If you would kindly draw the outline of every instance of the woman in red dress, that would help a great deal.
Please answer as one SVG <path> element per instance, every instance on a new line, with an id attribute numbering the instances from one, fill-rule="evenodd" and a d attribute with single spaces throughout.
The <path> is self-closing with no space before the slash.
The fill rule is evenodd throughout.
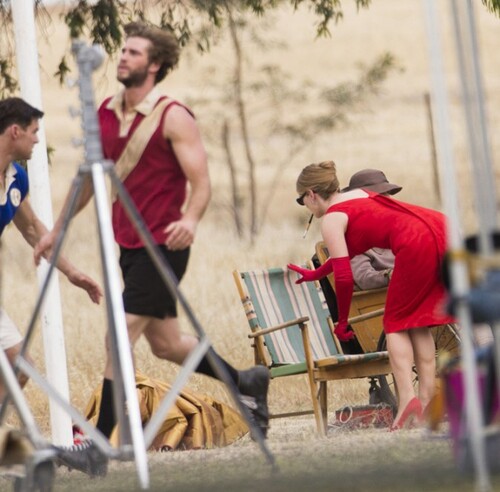
<path id="1" fill-rule="evenodd" d="M 422 409 L 428 405 L 435 391 L 435 347 L 430 327 L 455 321 L 442 310 L 446 292 L 440 280 L 440 266 L 446 247 L 445 217 L 437 211 L 405 203 L 361 189 L 340 193 L 335 164 L 331 160 L 317 164 L 312 164 L 303 169 L 297 180 L 298 203 L 307 207 L 316 218 L 322 217 L 321 232 L 331 257 L 319 269 L 311 271 L 294 265 L 288 266 L 302 275 L 298 282 L 316 280 L 334 271 L 338 309 L 338 320 L 335 330 L 337 337 L 345 342 L 354 336 L 348 329 L 347 321 L 354 283 L 349 259 L 373 247 L 390 249 L 395 256 L 395 264 L 387 295 L 383 322 L 391 364 L 398 390 L 399 405 L 392 430 L 403 427 L 422 417 Z M 413 363 L 415 363 L 419 378 L 418 399 L 415 395 L 413 384 Z"/>

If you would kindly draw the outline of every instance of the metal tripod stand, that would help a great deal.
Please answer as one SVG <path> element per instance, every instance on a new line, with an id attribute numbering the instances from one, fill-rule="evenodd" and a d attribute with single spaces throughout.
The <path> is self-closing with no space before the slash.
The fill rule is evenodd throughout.
<path id="1" fill-rule="evenodd" d="M 111 458 L 135 460 L 139 481 L 142 488 L 147 488 L 149 484 L 146 449 L 150 446 L 166 415 L 189 378 L 205 355 L 217 375 L 227 386 L 236 405 L 248 424 L 253 438 L 258 444 L 270 465 L 275 466 L 274 458 L 266 444 L 261 430 L 254 422 L 248 409 L 239 398 L 239 391 L 227 372 L 215 356 L 208 338 L 178 286 L 176 278 L 169 265 L 165 262 L 127 191 L 114 171 L 113 164 L 103 159 L 98 122 L 94 102 L 91 74 L 102 62 L 102 51 L 95 46 L 86 46 L 81 42 L 74 42 L 72 49 L 78 65 L 80 74 L 78 83 L 80 92 L 82 123 L 84 131 L 85 163 L 81 165 L 73 181 L 64 215 L 63 227 L 55 243 L 53 256 L 29 325 L 17 367 L 23 371 L 62 407 L 103 452 Z M 86 179 L 90 179 L 93 185 L 102 265 L 111 355 L 114 379 L 113 384 L 114 407 L 118 422 L 121 447 L 116 451 L 101 433 L 86 421 L 84 417 L 59 395 L 55 390 L 23 357 L 30 339 L 67 231 L 74 213 Z M 105 183 L 107 175 L 117 191 L 117 198 L 122 204 L 166 285 L 177 298 L 199 338 L 199 342 L 186 359 L 168 394 L 143 430 L 136 391 L 134 370 L 122 300 L 120 279 L 116 263 L 112 227 Z"/>
<path id="2" fill-rule="evenodd" d="M 24 431 L 21 437 L 26 437 L 33 447 L 33 451 L 25 460 L 24 464 L 25 471 L 23 475 L 15 478 L 14 490 L 17 492 L 31 492 L 38 490 L 41 492 L 51 492 L 55 471 L 54 459 L 57 453 L 43 437 L 30 410 L 16 376 L 3 350 L 0 349 L 0 373 L 6 390 L 16 409 L 20 419 L 24 427 Z"/>
<path id="3" fill-rule="evenodd" d="M 0 403 L 2 417 L 7 404 L 7 400 L 11 401 L 16 410 L 20 420 L 24 428 L 22 432 L 18 433 L 16 439 L 21 440 L 27 439 L 33 447 L 32 451 L 16 452 L 15 462 L 21 461 L 24 466 L 24 474 L 15 474 L 14 491 L 19 492 L 32 492 L 36 490 L 47 492 L 51 492 L 55 471 L 54 460 L 57 452 L 43 436 L 40 431 L 26 401 L 21 387 L 14 371 L 3 349 L 0 349 L 0 376 L 3 383 L 6 395 Z M 4 460 L 10 463 L 12 459 L 9 455 L 8 446 L 6 446 L 1 459 L 3 466 Z"/>
<path id="4" fill-rule="evenodd" d="M 477 490 L 490 491 L 491 487 L 488 462 L 492 463 L 492 457 L 488 456 L 487 449 L 488 438 L 494 434 L 486 428 L 481 407 L 482 398 L 479 389 L 477 368 L 472 339 L 473 324 L 471 306 L 468 300 L 470 289 L 466 261 L 465 248 L 461 237 L 458 213 L 458 189 L 455 182 L 450 120 L 448 113 L 448 104 L 435 2 L 431 0 L 424 0 L 430 56 L 434 103 L 436 107 L 436 114 L 439 157 L 442 164 L 442 183 L 445 187 L 446 211 L 449 221 L 449 237 L 451 265 L 452 295 L 457 301 L 457 316 L 463 329 L 461 359 L 463 364 L 466 428 L 464 445 L 470 446 L 471 460 L 475 474 Z M 473 173 L 479 230 L 479 246 L 484 259 L 493 259 L 493 235 L 497 229 L 497 213 L 495 201 L 494 176 L 488 138 L 484 97 L 473 6 L 470 0 L 458 2 L 450 0 L 449 4 L 452 15 L 462 94 L 462 103 L 466 117 L 468 142 Z M 495 355 L 496 371 L 500 369 L 500 332 L 497 319 L 493 327 L 495 342 Z"/>

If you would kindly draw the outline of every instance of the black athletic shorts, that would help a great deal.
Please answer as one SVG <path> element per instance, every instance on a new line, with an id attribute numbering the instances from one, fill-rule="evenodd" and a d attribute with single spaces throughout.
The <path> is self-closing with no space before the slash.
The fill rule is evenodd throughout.
<path id="1" fill-rule="evenodd" d="M 161 319 L 177 316 L 176 296 L 172 294 L 164 282 L 145 248 L 129 249 L 120 247 L 120 265 L 124 282 L 123 300 L 126 313 L 149 316 Z M 178 282 L 182 279 L 187 267 L 190 249 L 175 251 L 170 251 L 163 245 L 159 245 L 160 252 L 175 275 Z"/>

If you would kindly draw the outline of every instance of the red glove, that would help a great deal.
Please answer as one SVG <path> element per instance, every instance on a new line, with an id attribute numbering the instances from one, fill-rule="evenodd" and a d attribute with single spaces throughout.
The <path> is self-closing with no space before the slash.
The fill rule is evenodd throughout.
<path id="1" fill-rule="evenodd" d="M 340 341 L 345 342 L 352 340 L 355 336 L 354 332 L 350 330 L 348 330 L 348 325 L 345 323 L 337 323 L 335 327 L 334 332 L 337 337 Z"/>
<path id="2" fill-rule="evenodd" d="M 316 270 L 312 270 L 292 264 L 286 265 L 289 269 L 298 273 L 303 276 L 297 280 L 295 284 L 299 284 L 305 281 L 314 281 L 322 278 L 333 272 L 335 281 L 335 292 L 337 300 L 338 314 L 338 321 L 334 330 L 335 334 L 340 341 L 349 341 L 355 337 L 354 333 L 348 330 L 348 326 L 347 322 L 354 283 L 350 264 L 350 260 L 348 256 L 339 258 L 330 258 Z"/>
<path id="3" fill-rule="evenodd" d="M 303 268 L 297 265 L 292 264 L 288 264 L 287 268 L 300 274 L 303 276 L 294 283 L 299 284 L 305 281 L 315 281 L 325 277 L 333 271 L 332 262 L 333 261 L 330 257 L 325 263 L 318 268 L 314 270 Z"/>
<path id="4" fill-rule="evenodd" d="M 338 316 L 338 321 L 334 331 L 340 341 L 347 341 L 354 338 L 354 333 L 350 331 L 347 331 L 348 323 L 347 323 L 352 296 L 354 282 L 349 257 L 344 257 L 331 259 L 335 282 L 335 292 L 337 300 Z"/>

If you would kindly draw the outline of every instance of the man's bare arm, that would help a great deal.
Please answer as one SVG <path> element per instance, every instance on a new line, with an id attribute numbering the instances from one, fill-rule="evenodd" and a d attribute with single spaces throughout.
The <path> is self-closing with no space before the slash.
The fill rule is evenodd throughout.
<path id="1" fill-rule="evenodd" d="M 211 189 L 206 152 L 204 148 L 199 130 L 193 117 L 183 108 L 179 106 L 173 106 L 168 113 L 164 125 L 164 136 L 170 140 L 177 158 L 190 186 L 190 193 L 182 219 L 169 225 L 166 230 L 168 236 L 166 245 L 171 249 L 182 249 L 192 245 L 197 226 L 203 215 L 210 201 Z"/>
<path id="2" fill-rule="evenodd" d="M 14 217 L 13 222 L 30 246 L 35 248 L 42 237 L 46 237 L 49 233 L 46 227 L 38 218 L 32 209 L 28 199 L 25 199 L 18 208 Z M 60 256 L 56 266 L 68 279 L 73 284 L 85 290 L 93 302 L 99 303 L 102 296 L 102 292 L 99 286 L 96 282 L 76 268 L 72 263 L 62 256 Z M 48 257 L 48 251 L 44 256 Z"/>
<path id="3" fill-rule="evenodd" d="M 34 258 L 37 265 L 39 264 L 41 257 L 50 258 L 56 240 L 62 229 L 67 208 L 69 207 L 70 195 L 71 191 L 67 196 L 63 207 L 51 231 L 46 230 L 39 239 L 34 248 Z M 79 213 L 88 203 L 93 195 L 93 188 L 90 177 L 87 177 L 83 182 L 82 187 L 75 209 L 75 215 Z"/>

